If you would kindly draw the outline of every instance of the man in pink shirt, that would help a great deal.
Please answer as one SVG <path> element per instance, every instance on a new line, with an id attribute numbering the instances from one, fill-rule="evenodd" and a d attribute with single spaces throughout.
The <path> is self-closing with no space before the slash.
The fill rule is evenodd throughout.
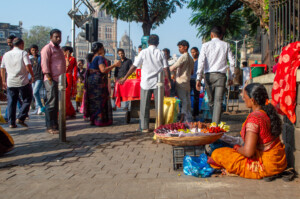
<path id="1" fill-rule="evenodd" d="M 44 83 L 46 91 L 47 96 L 47 100 L 45 106 L 45 115 L 47 130 L 48 133 L 53 134 L 58 134 L 58 80 L 60 75 L 66 72 L 66 63 L 64 55 L 59 45 L 61 42 L 61 31 L 57 29 L 53 29 L 50 33 L 50 43 L 43 47 L 41 54 L 41 65 L 44 76 Z"/>

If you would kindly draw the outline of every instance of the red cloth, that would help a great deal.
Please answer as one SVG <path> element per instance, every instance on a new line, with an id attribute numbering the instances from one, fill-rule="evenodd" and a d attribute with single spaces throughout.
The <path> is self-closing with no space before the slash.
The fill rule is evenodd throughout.
<path id="1" fill-rule="evenodd" d="M 125 101 L 140 100 L 140 85 L 141 79 L 127 79 L 123 85 L 120 85 L 117 81 L 115 85 L 113 97 L 115 98 L 115 102 L 118 107 L 121 107 L 121 101 Z"/>
<path id="2" fill-rule="evenodd" d="M 77 63 L 75 58 L 71 56 L 70 58 L 69 56 L 69 66 L 67 67 L 66 74 L 67 81 L 68 85 L 66 89 L 66 115 L 69 116 L 75 116 L 76 114 L 76 113 L 71 101 L 72 96 L 76 95 L 77 81 Z"/>
<path id="3" fill-rule="evenodd" d="M 270 119 L 267 114 L 263 111 L 261 110 L 257 110 L 259 111 L 254 111 L 248 115 L 248 116 L 246 120 L 243 125 L 240 133 L 243 140 L 245 141 L 246 133 L 249 132 L 255 133 L 258 134 L 258 144 L 265 144 L 270 142 L 274 140 L 274 138 L 271 133 L 271 123 Z"/>
<path id="4" fill-rule="evenodd" d="M 300 42 L 294 42 L 283 48 L 280 56 L 276 73 L 274 80 L 272 94 L 272 103 L 277 110 L 281 114 L 285 114 L 293 124 L 296 120 L 295 108 L 296 106 L 296 76 L 297 70 L 300 65 Z"/>

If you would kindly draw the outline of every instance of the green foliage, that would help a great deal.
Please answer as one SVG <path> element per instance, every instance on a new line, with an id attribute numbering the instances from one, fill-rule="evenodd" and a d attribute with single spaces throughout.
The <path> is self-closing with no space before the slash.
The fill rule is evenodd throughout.
<path id="1" fill-rule="evenodd" d="M 256 32 L 259 19 L 254 15 L 252 10 L 248 8 L 244 7 L 243 3 L 238 0 L 191 0 L 187 8 L 192 8 L 193 12 L 190 23 L 198 28 L 198 35 L 196 36 L 201 36 L 204 40 L 208 40 L 210 37 L 210 31 L 213 27 L 218 25 L 222 27 L 224 33 L 224 37 L 231 38 L 237 37 L 241 37 L 242 33 L 246 30 L 252 35 Z"/>
<path id="2" fill-rule="evenodd" d="M 165 21 L 167 17 L 170 17 L 172 13 L 176 12 L 176 7 L 182 8 L 183 4 L 187 2 L 186 0 L 94 0 L 101 5 L 101 9 L 106 10 L 108 14 L 110 14 L 118 19 L 125 21 L 131 21 L 143 23 L 144 35 L 150 35 L 150 30 L 155 28 L 161 24 Z"/>
<path id="3" fill-rule="evenodd" d="M 29 31 L 25 30 L 22 37 L 24 41 L 25 45 L 25 48 L 29 48 L 32 44 L 34 44 L 38 45 L 40 51 L 50 40 L 50 36 L 49 34 L 52 29 L 51 27 L 39 26 L 33 26 Z"/>

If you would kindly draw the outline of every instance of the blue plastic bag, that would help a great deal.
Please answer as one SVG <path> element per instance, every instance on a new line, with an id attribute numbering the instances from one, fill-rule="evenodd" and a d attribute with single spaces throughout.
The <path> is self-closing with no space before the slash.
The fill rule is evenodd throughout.
<path id="1" fill-rule="evenodd" d="M 207 155 L 203 153 L 199 157 L 185 156 L 183 162 L 183 171 L 185 175 L 192 175 L 190 176 L 200 177 L 204 178 L 209 177 L 213 174 L 214 170 L 207 162 Z"/>

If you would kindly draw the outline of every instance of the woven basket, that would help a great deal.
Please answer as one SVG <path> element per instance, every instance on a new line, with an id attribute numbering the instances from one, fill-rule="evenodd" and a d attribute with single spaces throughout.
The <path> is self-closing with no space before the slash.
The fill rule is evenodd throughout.
<path id="1" fill-rule="evenodd" d="M 165 137 L 157 136 L 157 140 L 158 139 L 164 143 L 174 146 L 196 146 L 210 144 L 221 138 L 223 134 L 219 134 L 217 135 L 200 136 L 194 137 Z"/>

